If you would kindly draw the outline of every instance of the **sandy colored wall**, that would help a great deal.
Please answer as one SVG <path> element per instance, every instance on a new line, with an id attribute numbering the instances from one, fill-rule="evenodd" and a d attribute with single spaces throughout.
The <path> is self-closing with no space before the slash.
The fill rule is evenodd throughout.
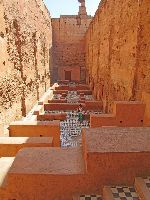
<path id="1" fill-rule="evenodd" d="M 43 3 L 43 1 L 39 0 L 26 1 L 24 0 L 2 0 L 0 3 L 0 47 L 1 45 L 0 55 L 2 55 L 0 58 L 0 113 L 1 111 L 0 120 L 5 124 L 9 124 L 12 120 L 20 118 L 26 114 L 31 108 L 36 101 L 44 92 L 50 85 L 50 79 L 49 81 L 50 73 L 50 67 L 49 62 L 50 58 L 49 53 L 52 43 L 51 24 L 51 20 L 48 11 Z"/>
<path id="2" fill-rule="evenodd" d="M 53 58 L 53 77 L 54 81 L 60 80 L 64 80 L 65 76 L 64 75 L 64 71 L 72 71 L 72 80 L 76 81 L 85 80 L 85 43 L 84 36 L 91 21 L 91 17 L 90 16 L 86 16 L 83 18 L 77 18 L 79 17 L 75 15 L 73 16 L 60 16 L 62 17 L 56 19 L 52 19 L 53 44 L 52 52 Z"/>
<path id="3" fill-rule="evenodd" d="M 150 13 L 149 10 L 150 6 L 150 2 L 148 0 L 140 1 L 132 1 L 128 0 L 124 1 L 104 0 L 101 2 L 93 20 L 87 32 L 86 37 L 86 57 L 87 83 L 89 83 L 94 92 L 95 97 L 103 100 L 104 110 L 107 112 L 111 111 L 111 104 L 113 100 L 141 100 L 142 92 L 150 93 L 149 62 L 149 44 L 150 42 L 149 31 L 150 26 L 148 21 Z"/>

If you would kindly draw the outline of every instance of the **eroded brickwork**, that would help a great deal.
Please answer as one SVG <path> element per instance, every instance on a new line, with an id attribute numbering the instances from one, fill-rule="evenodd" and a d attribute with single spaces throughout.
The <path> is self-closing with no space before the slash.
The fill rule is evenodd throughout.
<path id="1" fill-rule="evenodd" d="M 53 41 L 53 47 L 52 51 L 53 57 L 53 75 L 54 81 L 59 80 L 64 80 L 65 78 L 65 71 L 71 71 L 71 80 L 78 81 L 82 80 L 83 82 L 85 79 L 85 44 L 84 35 L 88 28 L 92 18 L 86 14 L 86 9 L 84 1 L 79 8 L 79 15 L 65 16 L 64 15 L 59 18 L 52 19 Z"/>
<path id="2" fill-rule="evenodd" d="M 124 1 L 106 0 L 101 1 L 101 2 L 93 20 L 86 34 L 86 57 L 87 83 L 89 83 L 94 92 L 95 97 L 98 99 L 102 99 L 105 111 L 109 112 L 111 109 L 112 100 L 139 100 L 143 97 L 143 101 L 148 101 L 148 97 L 150 94 L 150 72 L 149 63 L 150 57 L 149 53 L 150 39 L 149 30 L 150 26 L 149 22 L 150 12 L 150 3 L 148 0 L 140 1 L 134 1 L 128 0 Z M 150 110 L 145 112 L 150 113 Z"/>
<path id="3" fill-rule="evenodd" d="M 28 1 L 22 0 L 21 1 L 17 0 L 0 0 L 0 20 L 1 24 L 0 29 L 0 72 L 1 70 L 0 77 L 0 120 L 7 124 L 12 120 L 19 118 L 26 115 L 33 105 L 45 91 L 49 87 L 50 83 L 50 64 L 49 66 L 50 58 L 49 53 L 52 45 L 51 22 L 50 16 L 42 0 L 32 0 Z"/>

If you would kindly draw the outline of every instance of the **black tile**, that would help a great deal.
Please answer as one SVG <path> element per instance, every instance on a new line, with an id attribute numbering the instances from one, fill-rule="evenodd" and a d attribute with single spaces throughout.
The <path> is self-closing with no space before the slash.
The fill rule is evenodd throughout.
<path id="1" fill-rule="evenodd" d="M 119 196 L 119 194 L 117 193 L 113 193 L 113 197 L 116 198 L 120 197 Z"/>
<path id="2" fill-rule="evenodd" d="M 125 192 L 125 196 L 128 197 L 132 197 L 132 194 L 129 192 Z"/>
<path id="3" fill-rule="evenodd" d="M 85 197 L 85 200 L 91 200 L 91 197 Z"/>
<path id="4" fill-rule="evenodd" d="M 150 183 L 146 183 L 146 185 L 149 189 L 150 187 Z"/>
<path id="5" fill-rule="evenodd" d="M 129 190 L 131 193 L 134 192 L 136 192 L 135 189 L 136 188 L 130 187 Z"/>
<path id="6" fill-rule="evenodd" d="M 120 193 L 124 192 L 123 188 L 117 188 L 118 192 Z"/>
<path id="7" fill-rule="evenodd" d="M 125 197 L 120 197 L 120 200 L 127 200 L 127 198 Z"/>
<path id="8" fill-rule="evenodd" d="M 129 200 L 125 197 L 120 197 L 120 200 Z"/>

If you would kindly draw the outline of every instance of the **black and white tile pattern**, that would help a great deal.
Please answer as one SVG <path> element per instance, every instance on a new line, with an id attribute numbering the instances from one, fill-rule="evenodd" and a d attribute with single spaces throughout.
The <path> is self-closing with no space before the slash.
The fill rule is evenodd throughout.
<path id="1" fill-rule="evenodd" d="M 89 121 L 87 120 L 83 120 L 83 123 L 79 122 L 78 118 L 78 112 L 76 111 L 45 111 L 45 113 L 66 113 L 67 115 L 67 119 L 63 121 L 60 122 L 61 132 L 61 146 L 64 147 L 76 147 L 81 145 L 82 143 L 81 136 L 81 132 L 82 128 L 89 128 Z M 75 91 L 69 91 L 67 92 L 67 96 L 64 98 L 66 99 L 68 103 L 79 103 L 80 97 L 81 96 L 77 94 L 77 91 L 73 90 Z M 88 115 L 92 113 L 98 114 L 102 113 L 98 111 L 97 112 L 89 111 L 83 111 L 83 115 Z M 53 99 L 61 99 L 62 95 L 60 94 L 54 94 Z M 85 95 L 85 99 L 88 100 L 93 100 L 93 96 L 91 95 Z M 71 83 L 71 86 L 75 86 L 76 85 L 75 83 Z"/>
<path id="2" fill-rule="evenodd" d="M 150 192 L 150 177 L 146 177 L 148 178 L 144 178 L 144 181 L 146 185 Z"/>
<path id="3" fill-rule="evenodd" d="M 76 112 L 71 112 L 71 111 L 67 113 L 67 120 L 60 122 L 61 132 L 61 141 L 62 147 L 75 147 L 80 146 L 82 142 L 81 139 L 81 132 L 82 128 L 88 128 L 89 126 L 89 121 L 85 120 L 81 123 L 78 120 L 78 113 Z"/>
<path id="4" fill-rule="evenodd" d="M 80 195 L 80 200 L 102 200 L 102 197 L 99 195 Z"/>
<path id="5" fill-rule="evenodd" d="M 111 187 L 112 195 L 113 193 L 114 200 L 140 200 L 137 193 L 136 192 L 134 187 L 128 187 L 124 186 L 124 187 L 117 186 L 115 187 Z"/>

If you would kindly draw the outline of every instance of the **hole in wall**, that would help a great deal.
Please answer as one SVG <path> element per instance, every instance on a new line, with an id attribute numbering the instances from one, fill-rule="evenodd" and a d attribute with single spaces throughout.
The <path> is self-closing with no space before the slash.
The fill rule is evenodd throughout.
<path id="1" fill-rule="evenodd" d="M 121 124 L 123 121 L 120 121 Z"/>
<path id="2" fill-rule="evenodd" d="M 140 121 L 143 123 L 143 120 Z"/>
<path id="3" fill-rule="evenodd" d="M 0 32 L 0 35 L 3 39 L 4 37 L 4 33 L 2 32 Z"/>
<path id="4" fill-rule="evenodd" d="M 43 135 L 40 135 L 40 137 L 43 137 Z"/>

